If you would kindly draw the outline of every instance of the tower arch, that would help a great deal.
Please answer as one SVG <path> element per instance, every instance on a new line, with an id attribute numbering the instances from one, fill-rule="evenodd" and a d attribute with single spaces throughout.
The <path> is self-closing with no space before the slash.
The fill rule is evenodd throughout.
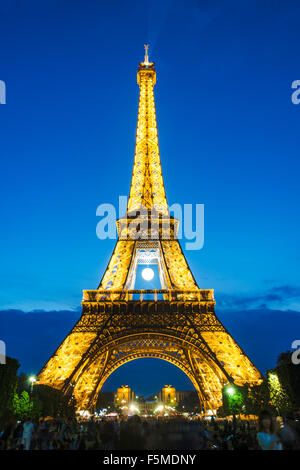
<path id="1" fill-rule="evenodd" d="M 76 399 L 81 405 L 83 409 L 93 409 L 98 395 L 107 378 L 117 369 L 128 362 L 141 358 L 152 358 L 161 359 L 175 365 L 188 376 L 197 391 L 200 401 L 204 407 L 214 410 L 220 405 L 220 394 L 223 384 L 229 382 L 220 368 L 203 348 L 202 350 L 186 338 L 173 332 L 164 333 L 148 332 L 133 334 L 129 332 L 123 336 L 113 338 L 91 355 L 85 359 L 72 381 L 68 385 L 66 392 L 71 391 Z"/>

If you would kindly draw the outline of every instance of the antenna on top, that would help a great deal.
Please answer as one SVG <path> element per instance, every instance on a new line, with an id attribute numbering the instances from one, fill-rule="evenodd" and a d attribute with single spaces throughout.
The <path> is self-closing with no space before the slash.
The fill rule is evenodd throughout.
<path id="1" fill-rule="evenodd" d="M 148 51 L 149 45 L 147 44 L 144 45 L 145 50 L 145 54 L 144 63 L 145 65 L 149 65 Z"/>

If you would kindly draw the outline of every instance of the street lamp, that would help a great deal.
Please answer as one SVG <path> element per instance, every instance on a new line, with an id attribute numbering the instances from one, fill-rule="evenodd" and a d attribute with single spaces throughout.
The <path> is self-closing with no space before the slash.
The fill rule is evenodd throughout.
<path id="1" fill-rule="evenodd" d="M 33 389 L 33 385 L 36 381 L 36 377 L 34 376 L 30 376 L 28 380 L 31 386 L 31 393 Z"/>
<path id="2" fill-rule="evenodd" d="M 30 397 L 29 412 L 30 412 L 32 408 L 32 399 L 33 385 L 36 381 L 36 377 L 32 375 L 32 376 L 29 377 L 28 380 L 30 384 L 30 395 L 29 399 Z"/>
<path id="3" fill-rule="evenodd" d="M 226 388 L 225 392 L 230 396 L 232 396 L 235 392 L 235 390 L 233 386 L 230 386 Z"/>

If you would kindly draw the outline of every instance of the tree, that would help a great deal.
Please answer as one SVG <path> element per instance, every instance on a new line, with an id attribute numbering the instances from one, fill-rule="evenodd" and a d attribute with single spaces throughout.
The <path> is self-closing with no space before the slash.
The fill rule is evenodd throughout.
<path id="1" fill-rule="evenodd" d="M 287 388 L 281 382 L 279 378 L 277 368 L 274 369 L 267 372 L 268 379 L 268 383 L 270 394 L 270 400 L 272 404 L 275 408 L 278 414 L 280 414 L 291 411 L 292 405 L 290 398 L 287 392 Z"/>
<path id="2" fill-rule="evenodd" d="M 70 400 L 62 391 L 56 389 L 49 386 L 40 384 L 33 387 L 32 397 L 33 405 L 33 414 L 46 417 L 47 416 L 56 417 L 73 418 L 75 417 L 76 405 L 75 399 L 71 398 Z"/>
<path id="3" fill-rule="evenodd" d="M 29 393 L 30 393 L 30 389 L 29 376 L 26 374 L 22 372 L 18 375 L 17 380 L 17 382 L 16 393 L 20 394 L 23 390 L 25 390 Z"/>
<path id="4" fill-rule="evenodd" d="M 20 366 L 19 362 L 15 359 L 6 356 L 6 364 L 0 364 L 0 391 L 1 389 L 0 398 L 0 418 L 4 418 L 13 412 L 13 398 L 16 391 L 17 381 L 17 372 Z"/>
<path id="5" fill-rule="evenodd" d="M 252 386 L 248 385 L 250 384 L 245 384 L 244 387 L 245 391 L 244 395 L 245 399 L 245 414 L 248 415 L 252 414 L 253 415 L 259 415 L 260 411 L 264 409 L 264 410 L 268 410 L 273 414 L 274 408 L 271 403 L 270 398 L 270 392 L 268 384 L 267 378 L 264 378 L 261 384 Z"/>
<path id="6" fill-rule="evenodd" d="M 274 408 L 271 403 L 270 398 L 270 392 L 267 378 L 265 378 L 261 384 L 252 386 L 247 383 L 240 387 L 228 385 L 223 389 L 223 405 L 218 410 L 218 417 L 224 417 L 233 414 L 258 415 L 262 409 L 267 409 L 272 413 L 274 412 Z"/>
<path id="7" fill-rule="evenodd" d="M 222 410 L 226 417 L 228 415 L 233 415 L 240 414 L 245 412 L 245 403 L 247 395 L 247 388 L 241 387 L 234 385 L 230 384 L 223 387 L 222 394 L 223 404 L 222 406 L 223 410 Z"/>
<path id="8" fill-rule="evenodd" d="M 33 404 L 27 391 L 23 391 L 19 396 L 16 392 L 14 395 L 13 400 L 13 411 L 16 417 L 20 419 L 24 419 L 30 415 L 33 407 Z"/>
<path id="9" fill-rule="evenodd" d="M 277 367 L 271 371 L 277 375 L 281 385 L 289 399 L 290 405 L 291 408 L 296 409 L 300 407 L 300 369 L 299 365 L 293 364 L 292 361 L 292 351 L 287 351 L 280 354 L 277 361 Z"/>
<path id="10" fill-rule="evenodd" d="M 13 412 L 19 419 L 23 419 L 31 415 L 35 418 L 50 416 L 53 417 L 58 417 L 71 418 L 75 417 L 75 400 L 70 400 L 60 391 L 45 385 L 36 385 L 33 389 L 31 396 L 29 394 L 25 389 L 19 394 L 15 392 L 13 399 Z"/>
<path id="11" fill-rule="evenodd" d="M 277 359 L 277 366 L 279 366 L 291 363 L 291 353 L 289 350 L 281 353 L 280 353 Z"/>

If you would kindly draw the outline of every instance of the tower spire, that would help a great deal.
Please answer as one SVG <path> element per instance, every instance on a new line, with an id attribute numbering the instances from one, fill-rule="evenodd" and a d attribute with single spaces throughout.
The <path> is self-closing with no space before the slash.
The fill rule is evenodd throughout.
<path id="1" fill-rule="evenodd" d="M 169 214 L 162 173 L 160 158 L 156 116 L 154 94 L 154 86 L 156 82 L 156 71 L 153 62 L 149 62 L 148 51 L 148 46 L 146 43 L 145 48 L 145 61 L 139 64 L 137 75 L 137 79 L 140 89 L 135 151 L 134 164 L 130 191 L 127 212 L 137 211 L 141 206 L 150 211 L 154 209 L 167 216 Z"/>
<path id="2" fill-rule="evenodd" d="M 147 44 L 144 45 L 145 50 L 145 54 L 144 63 L 145 65 L 149 65 L 148 55 L 148 51 L 149 45 Z"/>

